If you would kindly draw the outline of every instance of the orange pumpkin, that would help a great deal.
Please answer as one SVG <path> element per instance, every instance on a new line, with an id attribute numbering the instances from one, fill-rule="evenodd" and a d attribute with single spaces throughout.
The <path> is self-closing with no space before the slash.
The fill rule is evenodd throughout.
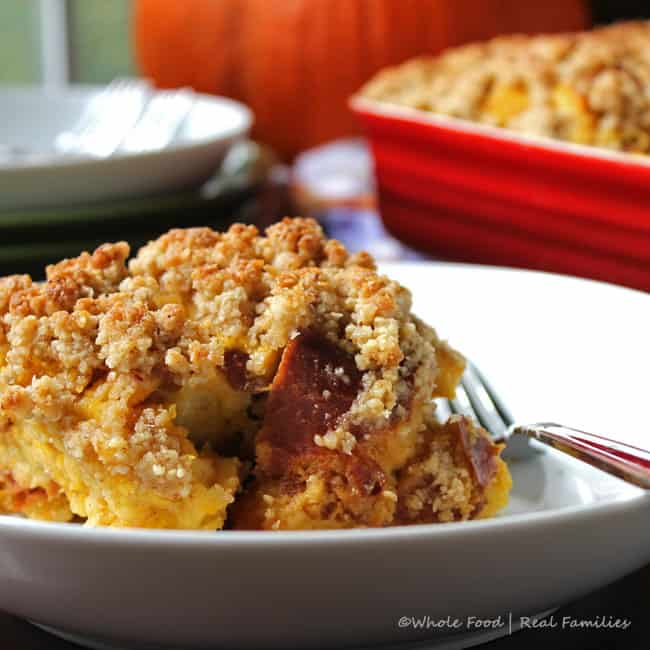
<path id="1" fill-rule="evenodd" d="M 379 69 L 421 53 L 433 53 L 450 46 L 503 33 L 571 30 L 585 27 L 589 20 L 584 0 L 568 0 L 545 2 L 523 2 L 519 0 L 135 0 L 134 40 L 137 60 L 143 74 L 152 78 L 159 87 L 190 86 L 201 92 L 222 94 L 242 100 L 251 106 L 256 116 L 255 135 L 273 146 L 287 157 L 306 147 L 335 137 L 356 132 L 356 126 L 345 101 L 356 89 Z"/>

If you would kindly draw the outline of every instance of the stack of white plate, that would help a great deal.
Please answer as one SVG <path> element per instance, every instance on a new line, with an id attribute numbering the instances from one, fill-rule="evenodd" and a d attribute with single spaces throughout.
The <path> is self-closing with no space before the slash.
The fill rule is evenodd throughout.
<path id="1" fill-rule="evenodd" d="M 6 87 L 0 90 L 0 272 L 35 272 L 45 264 L 115 238 L 142 242 L 173 226 L 218 225 L 259 179 L 260 149 L 245 140 L 252 123 L 252 114 L 243 104 L 224 98 L 196 94 L 189 90 L 157 91 L 141 80 L 119 80 L 106 87 L 78 86 L 55 89 L 36 87 Z"/>

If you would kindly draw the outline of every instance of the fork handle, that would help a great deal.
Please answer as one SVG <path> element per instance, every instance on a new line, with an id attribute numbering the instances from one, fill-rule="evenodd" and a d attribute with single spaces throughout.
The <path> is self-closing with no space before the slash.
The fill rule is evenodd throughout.
<path id="1" fill-rule="evenodd" d="M 604 437 L 553 423 L 536 423 L 528 425 L 516 425 L 513 429 L 513 433 L 520 433 L 548 445 L 615 476 L 642 488 L 650 489 L 650 451 Z"/>

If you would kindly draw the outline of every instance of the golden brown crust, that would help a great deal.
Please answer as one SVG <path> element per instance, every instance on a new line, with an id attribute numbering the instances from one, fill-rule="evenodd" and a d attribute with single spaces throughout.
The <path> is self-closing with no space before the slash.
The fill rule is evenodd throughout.
<path id="1" fill-rule="evenodd" d="M 531 134 L 640 153 L 650 153 L 650 97 L 644 90 L 650 83 L 650 22 L 637 21 L 619 24 L 586 32 L 570 34 L 533 36 L 504 36 L 482 43 L 476 43 L 448 50 L 438 57 L 420 58 L 381 72 L 364 87 L 360 94 L 367 98 L 508 128 Z"/>

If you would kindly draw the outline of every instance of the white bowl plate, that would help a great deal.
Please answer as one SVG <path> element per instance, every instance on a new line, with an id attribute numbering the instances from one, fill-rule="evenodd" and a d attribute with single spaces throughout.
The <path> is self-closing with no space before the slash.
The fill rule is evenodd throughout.
<path id="1" fill-rule="evenodd" d="M 430 620 L 503 617 L 515 630 L 520 617 L 562 605 L 650 562 L 650 495 L 553 450 L 544 450 L 532 459 L 512 463 L 514 486 L 510 506 L 498 518 L 483 521 L 370 530 L 307 532 L 201 532 L 88 529 L 78 525 L 41 523 L 0 515 L 0 608 L 58 630 L 95 647 L 213 647 L 368 647 L 430 640 L 426 647 L 457 647 L 473 643 L 467 630 L 417 629 L 400 619 L 428 616 Z M 482 367 L 520 420 L 552 419 L 648 446 L 644 375 L 650 364 L 649 329 L 650 295 L 598 283 L 524 271 L 438 264 L 410 264 L 385 267 L 386 272 L 413 289 L 416 311 Z"/>
<path id="2" fill-rule="evenodd" d="M 34 152 L 30 164 L 9 164 L 5 161 L 0 167 L 0 210 L 20 208 L 67 205 L 155 195 L 198 186 L 214 173 L 229 146 L 234 142 L 246 136 L 252 123 L 252 114 L 244 105 L 226 98 L 197 94 L 189 114 L 170 144 L 159 149 L 138 153 L 120 153 L 104 158 L 77 159 L 48 155 L 54 149 L 57 135 L 75 128 L 89 103 L 101 93 L 102 86 L 73 86 L 68 88 L 52 89 L 37 87 L 6 87 L 0 90 L 0 147 Z"/>

